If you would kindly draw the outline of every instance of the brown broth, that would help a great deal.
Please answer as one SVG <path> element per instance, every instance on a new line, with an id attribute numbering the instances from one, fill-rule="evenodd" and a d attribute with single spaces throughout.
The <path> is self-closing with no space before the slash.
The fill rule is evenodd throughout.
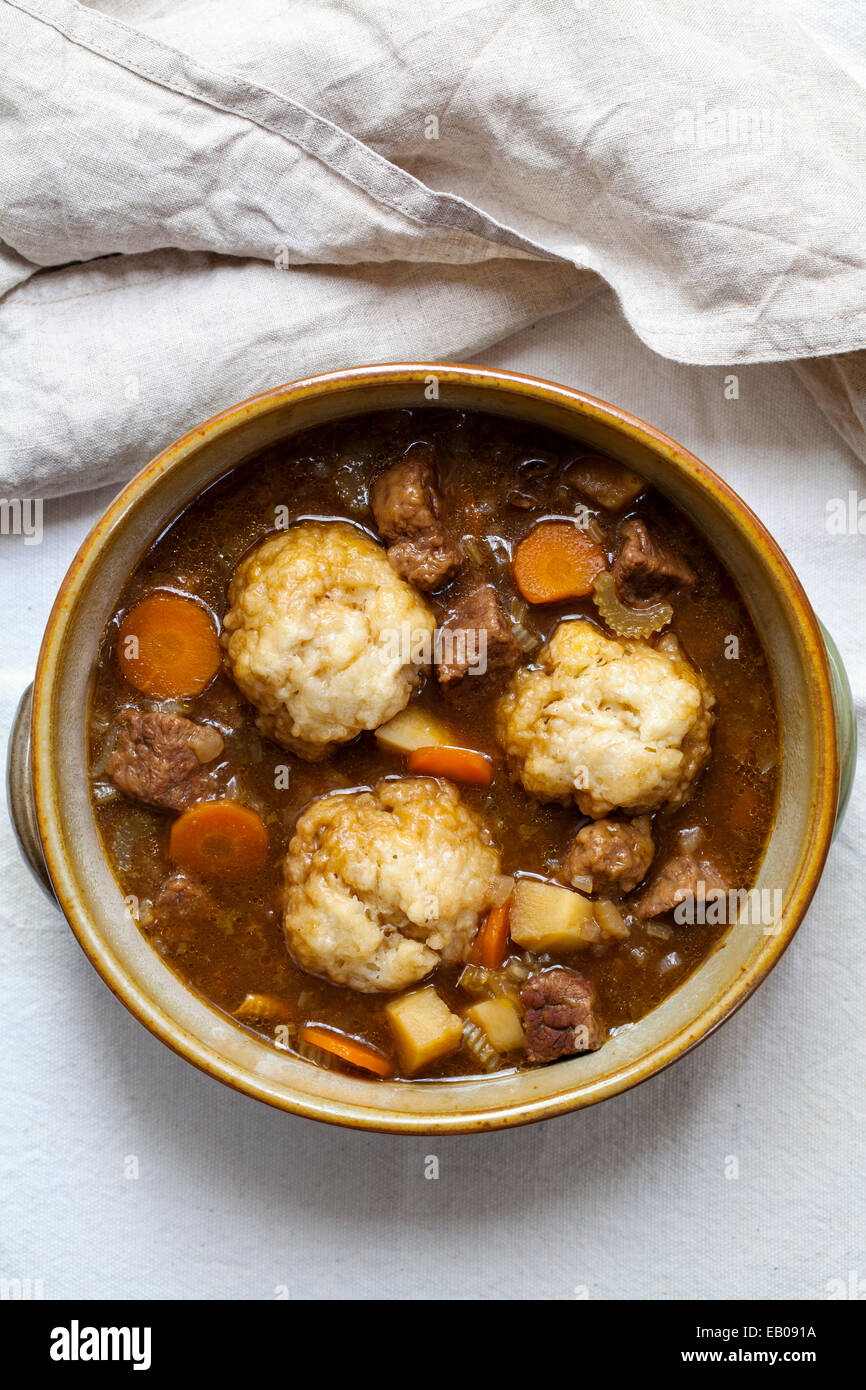
<path id="1" fill-rule="evenodd" d="M 224 673 L 195 701 L 159 706 L 126 685 L 114 656 L 122 615 L 153 588 L 168 588 L 197 597 L 222 619 L 228 581 L 242 555 L 273 528 L 280 507 L 291 517 L 345 518 L 373 531 L 365 493 L 376 474 L 417 439 L 438 440 L 442 489 L 457 535 L 498 538 L 503 556 L 542 515 L 571 513 L 580 494 L 556 488 L 538 511 L 521 510 L 504 501 L 520 465 L 537 458 L 560 467 L 586 450 L 558 435 L 496 417 L 429 408 L 357 417 L 303 433 L 243 463 L 192 503 L 160 537 L 127 581 L 103 638 L 92 686 L 91 763 L 97 795 L 95 813 L 109 860 L 124 894 L 138 899 L 143 930 L 170 966 L 205 999 L 231 1015 L 248 992 L 279 995 L 293 1020 L 325 1022 L 393 1051 L 382 1007 L 388 996 L 365 995 L 307 975 L 288 956 L 279 919 L 279 869 L 295 820 L 305 804 L 325 791 L 367 785 L 404 771 L 404 759 L 381 750 L 372 734 L 365 734 L 321 764 L 308 764 L 258 734 L 253 711 Z M 707 848 L 723 854 L 742 888 L 754 883 L 775 812 L 780 752 L 775 690 L 762 644 L 733 578 L 685 516 L 651 490 L 626 510 L 675 543 L 700 578 L 695 594 L 675 592 L 673 630 L 718 697 L 711 758 L 685 807 L 654 816 L 657 864 L 683 828 L 702 827 Z M 152 918 L 152 901 L 173 869 L 167 852 L 171 817 L 122 799 L 98 800 L 117 710 L 131 704 L 141 708 L 168 708 L 231 728 L 226 738 L 224 790 L 259 811 L 270 831 L 271 861 L 253 889 L 214 888 L 221 910 L 206 926 Z M 502 851 L 503 870 L 552 875 L 575 830 L 587 820 L 574 808 L 539 805 L 509 779 L 492 734 L 492 695 L 475 695 L 470 704 L 454 706 L 430 677 L 418 698 L 423 705 L 457 723 L 467 746 L 481 749 L 495 760 L 495 782 L 489 791 L 463 789 L 465 799 L 483 814 Z M 657 936 L 659 925 L 630 919 L 630 940 L 592 947 L 565 961 L 593 980 L 608 1030 L 632 1023 L 652 1009 L 702 962 L 727 928 L 668 923 L 669 938 Z M 494 582 L 506 606 L 517 595 L 509 569 L 491 557 L 481 575 L 471 564 L 430 602 L 439 617 L 459 589 L 480 577 Z M 563 616 L 598 617 L 590 599 L 534 608 L 526 622 L 544 639 Z M 436 971 L 434 983 L 456 1012 L 471 1002 L 457 985 L 459 967 Z M 478 1070 L 462 1052 L 426 1072 L 428 1076 L 472 1074 Z M 599 510 L 597 522 L 609 553 L 613 548 L 618 517 Z M 289 767 L 289 788 L 275 789 L 275 768 Z M 726 639 L 738 638 L 739 660 L 726 658 Z"/>

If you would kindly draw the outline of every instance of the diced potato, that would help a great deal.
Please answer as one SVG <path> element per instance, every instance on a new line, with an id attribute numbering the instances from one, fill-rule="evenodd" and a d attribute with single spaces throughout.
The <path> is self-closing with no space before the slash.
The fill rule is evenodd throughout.
<path id="1" fill-rule="evenodd" d="M 462 1019 L 451 1012 L 434 987 L 429 986 L 399 997 L 387 1004 L 384 1011 L 390 1025 L 404 1071 L 411 1075 L 421 1068 L 457 1050 L 461 1044 L 462 1032 Z"/>
<path id="2" fill-rule="evenodd" d="M 646 486 L 646 481 L 616 461 L 600 457 L 583 457 L 569 465 L 565 472 L 565 481 L 607 510 L 620 511 L 634 500 Z"/>
<path id="3" fill-rule="evenodd" d="M 521 877 L 516 884 L 512 900 L 510 919 L 510 933 L 513 940 L 526 949 L 540 953 L 573 950 L 598 941 L 602 935 L 594 915 L 594 906 L 591 901 L 572 889 L 547 881 Z"/>
<path id="4" fill-rule="evenodd" d="M 517 1009 L 510 999 L 503 997 L 495 999 L 486 1000 L 470 1007 L 466 1012 L 466 1016 L 481 1028 L 494 1048 L 501 1053 L 507 1053 L 523 1046 L 524 1036 L 521 1020 Z"/>
<path id="5" fill-rule="evenodd" d="M 594 915 L 601 931 L 603 939 L 627 939 L 630 934 L 629 930 L 619 910 L 613 902 L 607 899 L 600 898 L 596 900 L 593 907 Z"/>
<path id="6" fill-rule="evenodd" d="M 455 741 L 454 733 L 443 722 L 419 707 L 410 705 L 376 730 L 374 735 L 384 749 L 397 753 L 408 753 L 420 748 L 436 746 L 451 746 Z"/>

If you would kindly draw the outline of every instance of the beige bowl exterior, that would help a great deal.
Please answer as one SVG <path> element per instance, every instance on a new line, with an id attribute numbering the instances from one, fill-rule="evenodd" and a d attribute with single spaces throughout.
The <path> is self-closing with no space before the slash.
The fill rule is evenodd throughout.
<path id="1" fill-rule="evenodd" d="M 284 385 L 232 407 L 186 435 L 153 460 L 118 496 L 84 543 L 67 574 L 46 628 L 34 688 L 31 743 L 34 791 L 43 851 L 59 902 L 87 956 L 116 995 L 157 1036 L 204 1071 L 260 1100 L 299 1115 L 365 1129 L 413 1133 L 475 1132 L 536 1121 L 591 1104 L 624 1090 L 667 1066 L 711 1032 L 748 997 L 780 957 L 801 921 L 818 881 L 830 842 L 836 810 L 839 774 L 828 662 L 815 616 L 787 560 L 751 511 L 713 472 L 679 445 L 634 417 L 576 390 L 503 371 L 458 365 L 421 363 L 354 368 Z M 597 1051 L 547 1068 L 469 1081 L 381 1082 L 324 1071 L 261 1042 L 189 990 L 154 951 L 131 919 L 101 846 L 88 795 L 86 714 L 98 640 L 127 575 L 168 522 L 205 487 L 254 452 L 301 429 L 358 412 L 425 405 L 435 389 L 439 406 L 484 410 L 548 427 L 608 452 L 646 476 L 698 525 L 735 576 L 763 635 L 779 691 L 784 744 L 780 807 L 757 887 L 783 890 L 783 911 L 772 936 L 759 925 L 735 925 L 703 965 L 652 1013 Z"/>

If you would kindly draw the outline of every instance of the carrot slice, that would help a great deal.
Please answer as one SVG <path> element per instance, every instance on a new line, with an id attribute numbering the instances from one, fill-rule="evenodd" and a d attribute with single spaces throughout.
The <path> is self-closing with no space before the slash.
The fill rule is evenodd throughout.
<path id="1" fill-rule="evenodd" d="M 473 750 L 448 746 L 429 746 L 413 750 L 409 756 L 408 769 L 410 773 L 445 778 L 479 787 L 488 787 L 493 779 L 493 767 L 490 757 Z"/>
<path id="2" fill-rule="evenodd" d="M 523 597 L 530 603 L 549 603 L 589 594 L 598 575 L 607 568 L 607 559 L 601 547 L 575 523 L 564 521 L 540 522 L 520 543 L 515 553 L 513 564 L 514 578 Z"/>
<path id="3" fill-rule="evenodd" d="M 377 1049 L 359 1040 L 324 1026 L 313 1024 L 305 1024 L 299 1031 L 300 1040 L 329 1052 L 352 1065 L 374 1073 L 381 1077 L 390 1076 L 394 1070 L 390 1060 Z"/>
<path id="4" fill-rule="evenodd" d="M 221 663 L 221 651 L 217 632 L 209 613 L 193 599 L 159 590 L 147 596 L 124 617 L 120 626 L 117 649 L 120 668 L 126 680 L 138 690 L 155 699 L 189 698 L 199 695 L 217 674 Z"/>
<path id="5" fill-rule="evenodd" d="M 268 847 L 268 833 L 261 819 L 253 810 L 233 800 L 226 799 L 198 803 L 182 813 L 171 826 L 169 851 L 171 859 L 189 873 L 212 880 L 235 880 L 248 878 L 261 870 L 265 864 Z"/>
<path id="6" fill-rule="evenodd" d="M 498 969 L 506 959 L 509 935 L 509 922 L 511 898 L 497 907 L 491 908 L 475 939 L 470 958 L 472 963 L 492 969 Z"/>

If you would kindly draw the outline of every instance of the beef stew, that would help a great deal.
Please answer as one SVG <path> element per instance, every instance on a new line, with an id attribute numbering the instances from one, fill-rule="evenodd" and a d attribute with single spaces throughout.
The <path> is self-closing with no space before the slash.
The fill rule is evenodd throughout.
<path id="1" fill-rule="evenodd" d="M 245 462 L 195 500 L 160 537 L 128 580 L 101 642 L 90 711 L 93 799 L 106 854 L 142 931 L 187 985 L 274 1046 L 361 1075 L 430 1079 L 538 1065 L 593 1049 L 652 1009 L 703 961 L 729 927 L 701 903 L 753 885 L 775 813 L 780 751 L 775 694 L 765 652 L 733 577 L 682 513 L 620 465 L 553 433 L 493 416 L 428 408 L 357 417 L 306 432 Z"/>

